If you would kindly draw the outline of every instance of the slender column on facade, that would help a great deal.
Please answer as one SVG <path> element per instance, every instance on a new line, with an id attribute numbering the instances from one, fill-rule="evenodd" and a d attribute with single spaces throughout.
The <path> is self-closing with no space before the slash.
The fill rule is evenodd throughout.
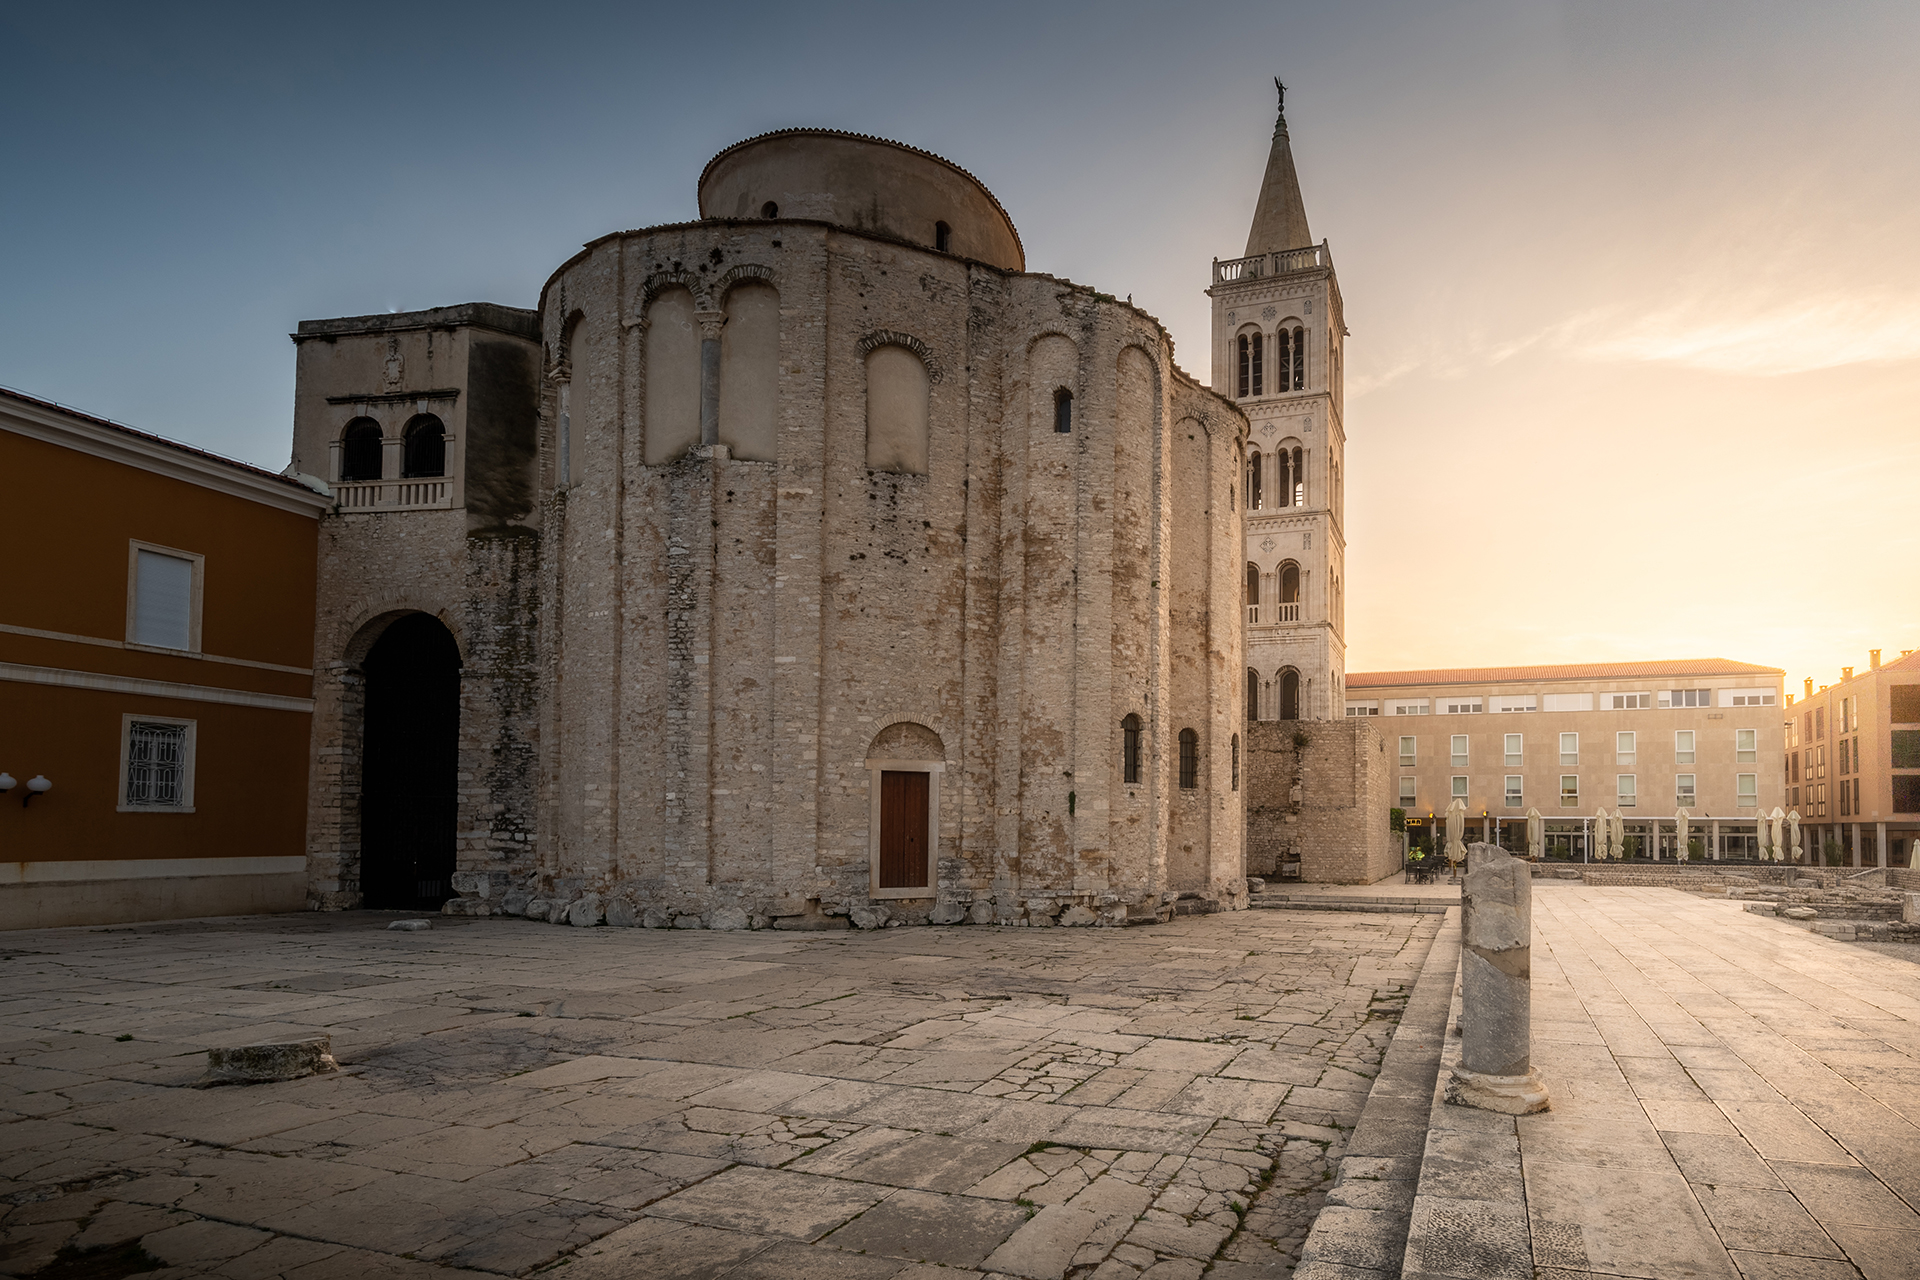
<path id="1" fill-rule="evenodd" d="M 1856 822 L 1851 824 L 1851 866 L 1858 869 L 1862 866 L 1861 835 L 1861 824 Z"/>
<path id="2" fill-rule="evenodd" d="M 1547 1088 L 1530 1060 L 1531 869 L 1523 862 L 1483 842 L 1468 849 L 1468 869 L 1462 885 L 1462 1052 L 1445 1089 L 1447 1102 L 1519 1116 L 1549 1109 Z"/>
<path id="3" fill-rule="evenodd" d="M 1712 860 L 1721 860 L 1722 856 L 1719 824 L 1717 820 L 1712 820 L 1709 825 L 1710 831 L 1710 843 L 1711 851 L 1709 855 Z"/>
<path id="4" fill-rule="evenodd" d="M 1888 855 L 1887 829 L 1885 822 L 1879 822 L 1875 824 L 1876 845 L 1876 865 L 1884 869 L 1888 864 Z"/>
<path id="5" fill-rule="evenodd" d="M 718 444 L 718 412 L 721 354 L 721 331 L 725 321 L 724 312 L 702 310 L 694 313 L 701 330 L 700 365 L 700 415 L 701 445 L 710 447 Z"/>

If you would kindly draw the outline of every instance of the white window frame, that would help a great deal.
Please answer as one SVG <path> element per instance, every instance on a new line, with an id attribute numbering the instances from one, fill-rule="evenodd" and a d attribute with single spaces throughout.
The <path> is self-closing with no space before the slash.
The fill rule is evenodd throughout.
<path id="1" fill-rule="evenodd" d="M 1677 774 L 1675 776 L 1675 792 L 1677 806 L 1686 807 L 1697 805 L 1697 775 L 1693 773 Z"/>
<path id="2" fill-rule="evenodd" d="M 1637 807 L 1637 774 L 1617 774 L 1616 779 L 1616 802 L 1621 807 Z"/>
<path id="3" fill-rule="evenodd" d="M 1452 775 L 1451 780 L 1451 791 L 1450 798 L 1457 798 L 1464 799 L 1468 798 L 1468 777 L 1464 775 Z"/>
<path id="4" fill-rule="evenodd" d="M 1562 732 L 1559 736 L 1560 762 L 1563 767 L 1572 766 L 1578 767 L 1579 761 L 1579 734 L 1575 732 Z M 1568 744 L 1571 739 L 1572 751 L 1568 751 Z"/>
<path id="5" fill-rule="evenodd" d="M 123 713 L 120 732 L 118 779 L 116 786 L 116 811 L 124 813 L 169 814 L 190 814 L 195 812 L 195 786 L 197 735 L 197 720 L 160 715 Z M 135 723 L 175 726 L 186 729 L 181 750 L 181 802 L 174 805 L 130 804 L 128 798 L 128 774 L 131 750 L 131 730 Z"/>
<path id="6" fill-rule="evenodd" d="M 1397 716 L 1406 716 L 1425 715 L 1430 713 L 1430 701 L 1426 699 L 1394 701 L 1393 706 L 1393 714 Z"/>
<path id="7" fill-rule="evenodd" d="M 1757 806 L 1757 773 L 1742 773 L 1736 775 L 1736 806 L 1746 808 Z"/>
<path id="8" fill-rule="evenodd" d="M 1637 749 L 1637 731 L 1617 731 L 1615 752 L 1616 756 L 1616 764 L 1632 765 L 1636 763 Z"/>
<path id="9" fill-rule="evenodd" d="M 1496 713 L 1534 713 L 1538 707 L 1538 696 L 1530 694 L 1497 695 L 1494 699 Z"/>
<path id="10" fill-rule="evenodd" d="M 204 582 L 204 555 L 142 540 L 129 540 L 127 567 L 127 600 L 125 630 L 125 642 L 128 648 L 155 653 L 198 655 L 202 652 L 202 613 Z M 188 561 L 191 567 L 188 633 L 188 647 L 184 649 L 142 643 L 137 638 L 139 555 L 142 551 Z"/>
<path id="11" fill-rule="evenodd" d="M 1574 808 L 1578 806 L 1580 791 L 1578 775 L 1563 775 L 1560 778 L 1559 786 L 1560 808 Z M 1567 784 L 1570 779 L 1574 785 L 1570 796 L 1567 790 Z"/>
<path id="12" fill-rule="evenodd" d="M 1450 754 L 1452 766 L 1457 767 L 1469 764 L 1469 734 L 1455 734 L 1450 736 Z"/>
<path id="13" fill-rule="evenodd" d="M 1399 782 L 1399 794 L 1397 804 L 1402 807 L 1411 807 L 1417 803 L 1417 779 L 1413 776 L 1401 776 Z"/>
<path id="14" fill-rule="evenodd" d="M 1445 714 L 1479 714 L 1484 712 L 1484 698 L 1475 697 L 1454 700 L 1445 704 Z"/>
<path id="15" fill-rule="evenodd" d="M 1757 729 L 1737 729 L 1735 731 L 1736 743 L 1735 741 L 1736 763 L 1757 763 Z M 1746 745 L 1742 745 L 1743 739 Z"/>
<path id="16" fill-rule="evenodd" d="M 1504 777 L 1503 800 L 1505 807 L 1524 807 L 1524 775 L 1510 775 Z"/>
<path id="17" fill-rule="evenodd" d="M 1402 765 L 1411 765 L 1417 763 L 1417 735 L 1400 735 L 1398 740 L 1399 744 L 1399 760 Z"/>
<path id="18" fill-rule="evenodd" d="M 1524 735 L 1519 733 L 1506 733 L 1503 741 L 1505 764 L 1511 768 L 1523 765 L 1524 747 Z"/>
<path id="19" fill-rule="evenodd" d="M 1646 709 L 1652 706 L 1652 694 L 1648 692 L 1638 692 L 1634 693 L 1611 693 L 1603 696 L 1609 700 L 1606 709 L 1611 710 Z"/>
<path id="20" fill-rule="evenodd" d="M 1692 730 L 1676 730 L 1674 747 L 1676 764 L 1694 764 L 1697 748 L 1696 732 Z"/>
<path id="21" fill-rule="evenodd" d="M 871 758 L 863 762 L 869 773 L 870 809 L 869 856 L 870 860 L 869 897 L 877 899 L 934 899 L 938 893 L 939 858 L 938 845 L 941 779 L 944 769 L 944 760 L 927 760 Z M 884 889 L 880 887 L 882 773 L 886 771 L 907 772 L 924 772 L 929 774 L 928 823 L 926 851 L 928 862 L 925 887 L 913 887 Z"/>

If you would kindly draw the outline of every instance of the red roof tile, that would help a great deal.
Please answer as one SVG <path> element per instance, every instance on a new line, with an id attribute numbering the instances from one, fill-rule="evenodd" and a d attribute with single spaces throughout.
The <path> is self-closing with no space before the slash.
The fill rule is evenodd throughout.
<path id="1" fill-rule="evenodd" d="M 1509 683 L 1532 681 L 1586 680 L 1621 680 L 1668 677 L 1696 677 L 1722 675 L 1785 676 L 1782 669 L 1711 658 L 1614 663 L 1602 663 L 1348 673 L 1344 680 L 1347 690 L 1425 685 Z"/>

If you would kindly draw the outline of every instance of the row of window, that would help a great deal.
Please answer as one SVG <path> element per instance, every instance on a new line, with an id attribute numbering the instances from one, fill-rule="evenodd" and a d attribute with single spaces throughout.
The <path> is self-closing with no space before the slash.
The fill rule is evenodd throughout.
<path id="1" fill-rule="evenodd" d="M 1697 802 L 1696 775 L 1691 773 L 1674 774 L 1674 804 L 1691 809 Z M 1618 774 L 1614 794 L 1617 805 L 1624 808 L 1637 807 L 1639 795 L 1637 774 Z M 1523 775 L 1504 775 L 1502 806 L 1509 808 L 1526 808 Z M 1736 774 L 1736 805 L 1743 808 L 1757 806 L 1757 773 Z M 1580 775 L 1560 775 L 1558 801 L 1560 808 L 1575 808 L 1581 804 Z M 1399 781 L 1398 806 L 1408 809 L 1416 808 L 1419 802 L 1416 777 L 1402 776 Z M 1469 776 L 1455 775 L 1450 778 L 1449 799 L 1469 799 Z"/>
<path id="2" fill-rule="evenodd" d="M 1678 764 L 1695 763 L 1698 730 L 1676 730 L 1673 736 L 1674 761 Z M 1757 729 L 1734 729 L 1735 762 L 1746 763 L 1757 761 Z M 1638 753 L 1638 731 L 1621 731 L 1614 733 L 1615 764 L 1634 764 Z M 1580 733 L 1564 732 L 1558 735 L 1558 755 L 1561 766 L 1580 764 Z M 1504 764 L 1517 767 L 1524 763 L 1525 735 L 1521 733 L 1502 734 Z M 1455 766 L 1467 765 L 1470 753 L 1470 734 L 1449 735 L 1450 763 Z M 1399 735 L 1399 761 L 1402 766 L 1415 765 L 1419 756 L 1417 735 Z"/>
<path id="3" fill-rule="evenodd" d="M 1236 398 L 1268 395 L 1270 382 L 1274 394 L 1303 390 L 1305 385 L 1306 342 L 1304 328 L 1284 326 L 1272 335 L 1272 369 L 1268 369 L 1268 341 L 1266 335 L 1256 330 L 1242 333 L 1236 337 Z"/>
<path id="4" fill-rule="evenodd" d="M 1383 701 L 1350 701 L 1347 705 L 1347 716 L 1454 714 L 1549 712 L 1608 710 L 1705 708 L 1717 705 L 1723 707 L 1774 706 L 1777 694 L 1763 690 L 1741 689 L 1682 689 L 1653 692 L 1552 694 L 1509 694 L 1486 696 L 1447 696 L 1436 701 L 1429 698 L 1394 698 Z"/>
<path id="5" fill-rule="evenodd" d="M 1281 449 L 1273 454 L 1271 468 L 1266 463 L 1267 456 L 1257 449 L 1251 451 L 1248 458 L 1246 487 L 1248 511 L 1302 507 L 1306 505 L 1306 453 L 1300 446 L 1289 449 Z"/>
<path id="6" fill-rule="evenodd" d="M 1130 786 L 1143 781 L 1143 723 L 1138 715 L 1130 713 L 1122 719 L 1122 781 Z M 1199 788 L 1200 753 L 1198 732 L 1191 728 L 1183 728 L 1178 735 L 1178 786 L 1185 791 Z M 1231 789 L 1239 790 L 1240 774 L 1240 740 L 1237 734 L 1231 737 Z"/>
<path id="7" fill-rule="evenodd" d="M 380 423 L 368 416 L 351 420 L 342 431 L 338 480 L 342 482 L 378 481 L 385 478 L 386 435 Z M 446 474 L 446 431 L 441 419 L 431 414 L 417 414 L 402 428 L 400 453 L 401 469 L 400 478 L 423 478 L 440 477 Z"/>

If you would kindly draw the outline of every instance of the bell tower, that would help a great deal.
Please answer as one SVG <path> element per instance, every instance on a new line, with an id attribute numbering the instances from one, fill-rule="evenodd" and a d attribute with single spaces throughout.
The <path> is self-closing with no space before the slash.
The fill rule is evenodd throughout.
<path id="1" fill-rule="evenodd" d="M 1344 717 L 1343 354 L 1345 331 L 1341 298 L 1327 242 L 1312 241 L 1291 150 L 1282 86 L 1276 78 L 1280 109 L 1244 256 L 1212 262 L 1212 389 L 1240 405 L 1252 424 L 1240 487 L 1246 504 L 1245 629 L 1249 717 L 1263 719 L 1324 719 Z"/>

